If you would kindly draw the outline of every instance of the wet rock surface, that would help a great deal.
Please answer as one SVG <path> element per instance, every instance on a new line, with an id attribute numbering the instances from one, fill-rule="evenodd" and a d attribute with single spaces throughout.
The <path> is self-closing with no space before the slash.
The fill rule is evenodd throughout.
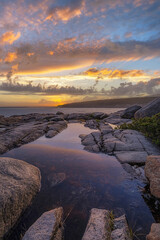
<path id="1" fill-rule="evenodd" d="M 0 239 L 3 239 L 3 235 L 5 234 L 12 228 L 26 208 L 30 205 L 35 195 L 39 192 L 41 183 L 41 177 L 39 169 L 23 161 L 11 158 L 0 158 L 0 215 Z"/>
<path id="2" fill-rule="evenodd" d="M 147 159 L 145 167 L 145 174 L 146 176 L 149 180 L 150 184 L 150 188 L 151 194 L 157 198 L 159 198 L 160 200 L 160 156 L 148 156 Z"/>
<path id="3" fill-rule="evenodd" d="M 25 234 L 22 240 L 62 240 L 63 238 L 63 225 L 62 221 L 63 217 L 63 209 L 61 208 L 57 208 L 44 213 L 43 213 L 41 217 L 31 226 Z"/>

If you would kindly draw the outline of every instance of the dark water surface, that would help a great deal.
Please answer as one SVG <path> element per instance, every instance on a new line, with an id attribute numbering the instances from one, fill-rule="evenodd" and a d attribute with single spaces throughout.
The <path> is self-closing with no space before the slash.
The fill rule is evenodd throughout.
<path id="1" fill-rule="evenodd" d="M 69 124 L 68 128 L 52 139 L 48 139 L 42 137 L 32 143 L 27 144 L 11 151 L 2 156 L 11 157 L 23 160 L 36 166 L 41 170 L 42 178 L 42 187 L 40 193 L 38 194 L 31 207 L 27 210 L 18 226 L 9 238 L 6 239 L 11 240 L 19 240 L 22 233 L 44 212 L 60 206 L 64 207 L 65 231 L 65 240 L 80 240 L 84 232 L 89 216 L 89 212 L 91 208 L 99 208 L 112 210 L 115 209 L 119 212 L 125 211 L 130 226 L 139 239 L 145 239 L 146 234 L 149 232 L 151 224 L 154 222 L 152 215 L 148 207 L 142 198 L 139 186 L 143 187 L 142 183 L 135 180 L 131 180 L 128 174 L 123 169 L 118 161 L 114 157 L 103 154 L 90 153 L 83 150 L 83 147 L 80 142 L 79 134 L 87 134 L 93 131 L 80 124 Z M 65 173 L 66 178 L 63 182 L 56 186 L 52 186 L 51 180 L 54 173 Z"/>
<path id="2" fill-rule="evenodd" d="M 103 112 L 108 114 L 121 110 L 125 109 L 123 108 L 66 108 L 48 107 L 25 107 L 27 108 L 21 107 L 0 107 L 0 115 L 3 115 L 7 117 L 9 116 L 16 115 L 22 115 L 34 113 L 46 114 L 49 113 L 55 114 L 58 111 L 60 111 L 66 114 L 75 113 L 82 113 L 99 112 Z"/>

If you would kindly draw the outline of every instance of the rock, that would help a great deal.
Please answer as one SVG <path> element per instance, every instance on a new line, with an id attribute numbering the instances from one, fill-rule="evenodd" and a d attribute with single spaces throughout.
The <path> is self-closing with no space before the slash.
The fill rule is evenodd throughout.
<path id="1" fill-rule="evenodd" d="M 157 98 L 152 101 L 146 105 L 136 112 L 134 116 L 136 120 L 137 119 L 145 117 L 150 117 L 160 112 L 160 97 L 158 98 Z"/>
<path id="2" fill-rule="evenodd" d="M 91 212 L 91 214 L 83 237 L 82 240 L 103 240 L 110 239 L 111 233 L 109 222 L 109 214 L 110 214 L 108 210 L 100 209 L 92 209 Z"/>
<path id="3" fill-rule="evenodd" d="M 82 139 L 82 144 L 85 146 L 91 146 L 96 144 L 94 138 L 92 134 L 90 134 L 88 135 Z"/>
<path id="4" fill-rule="evenodd" d="M 91 152 L 99 153 L 100 151 L 100 150 L 97 144 L 93 144 L 95 145 L 89 146 L 84 147 L 84 150 Z"/>
<path id="5" fill-rule="evenodd" d="M 51 138 L 57 135 L 58 133 L 58 132 L 54 130 L 50 130 L 45 134 L 46 138 Z"/>
<path id="6" fill-rule="evenodd" d="M 25 234 L 22 240 L 53 240 L 51 239 L 58 240 L 62 240 L 63 230 L 63 225 L 62 221 L 63 209 L 61 208 L 56 208 L 56 209 L 43 213 L 41 217 L 31 226 Z"/>
<path id="7" fill-rule="evenodd" d="M 60 111 L 59 111 L 55 114 L 58 115 L 63 115 L 64 113 Z"/>
<path id="8" fill-rule="evenodd" d="M 91 212 L 91 214 L 82 240 L 110 240 L 108 239 L 117 240 L 129 240 L 133 239 L 131 237 L 125 214 L 117 218 L 114 218 L 114 215 L 110 211 L 102 209 L 92 209 Z"/>
<path id="9" fill-rule="evenodd" d="M 91 119 L 93 120 L 87 120 L 85 124 L 84 125 L 85 127 L 89 127 L 91 129 L 97 129 L 99 126 L 99 122 L 95 121 L 97 120 Z"/>
<path id="10" fill-rule="evenodd" d="M 103 119 L 108 117 L 108 114 L 106 114 L 102 112 L 95 112 L 91 114 L 93 118 L 98 119 Z"/>
<path id="11" fill-rule="evenodd" d="M 122 118 L 130 119 L 135 117 L 134 116 L 135 112 L 139 110 L 140 108 L 141 110 L 141 106 L 135 105 L 133 106 L 132 106 L 124 110 L 124 111 L 121 115 Z"/>
<path id="12" fill-rule="evenodd" d="M 55 116 L 55 117 L 50 119 L 50 121 L 55 121 L 56 122 L 65 120 L 64 119 L 64 118 L 59 116 Z"/>
<path id="13" fill-rule="evenodd" d="M 0 133 L 2 133 L 6 131 L 6 128 L 0 128 Z"/>
<path id="14" fill-rule="evenodd" d="M 39 169 L 23 161 L 11 158 L 0 158 L 0 215 L 0 239 L 2 240 L 4 235 L 12 228 L 26 208 L 30 205 L 35 195 L 39 192 L 41 184 L 41 177 Z"/>
<path id="15" fill-rule="evenodd" d="M 122 163 L 127 163 L 132 165 L 137 164 L 145 164 L 148 154 L 144 151 L 141 152 L 137 151 L 127 151 L 123 152 L 114 152 L 115 156 L 117 157 L 121 164 Z"/>
<path id="16" fill-rule="evenodd" d="M 114 229 L 111 233 L 111 239 L 114 240 L 132 240 L 132 236 L 131 238 L 130 233 L 126 218 L 126 217 L 127 216 L 123 215 L 119 217 L 114 219 L 113 221 L 114 227 L 113 227 Z"/>
<path id="17" fill-rule="evenodd" d="M 150 183 L 150 190 L 151 194 L 157 198 L 160 198 L 160 156 L 148 156 L 147 159 L 145 167 L 145 174 L 148 179 Z"/>
<path id="18" fill-rule="evenodd" d="M 49 174 L 47 178 L 51 186 L 52 187 L 53 187 L 63 182 L 66 178 L 66 174 L 64 173 L 53 173 Z"/>
<path id="19" fill-rule="evenodd" d="M 148 183 L 147 179 L 146 179 L 144 171 L 144 167 L 142 166 L 135 165 L 133 166 L 127 163 L 123 163 L 125 164 L 122 164 L 123 169 L 128 173 L 129 173 L 132 178 L 135 178 L 140 180 L 144 182 L 144 183 Z"/>
<path id="20" fill-rule="evenodd" d="M 80 138 L 83 140 L 87 135 L 85 134 L 80 134 L 79 137 Z"/>
<path id="21" fill-rule="evenodd" d="M 146 240 L 160 240 L 160 223 L 153 223 L 151 226 L 151 230 L 149 234 L 146 236 Z"/>
<path id="22" fill-rule="evenodd" d="M 113 131 L 113 128 L 108 124 L 100 123 L 99 126 L 99 128 L 102 134 L 104 135 L 109 133 Z"/>

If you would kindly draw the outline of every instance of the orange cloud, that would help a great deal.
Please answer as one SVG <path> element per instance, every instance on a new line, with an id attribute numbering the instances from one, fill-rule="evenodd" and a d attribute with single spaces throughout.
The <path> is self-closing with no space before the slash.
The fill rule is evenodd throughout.
<path id="1" fill-rule="evenodd" d="M 34 56 L 35 53 L 34 52 L 30 52 L 26 54 L 28 55 L 26 56 L 30 56 L 28 57 L 33 56 Z"/>
<path id="2" fill-rule="evenodd" d="M 121 70 L 117 69 L 115 70 L 107 68 L 101 69 L 100 70 L 96 68 L 91 68 L 84 72 L 84 75 L 93 76 L 99 78 L 99 79 L 103 79 L 105 77 L 112 78 L 116 78 L 131 77 L 135 77 L 146 76 L 146 73 L 144 71 L 140 70 Z"/>
<path id="3" fill-rule="evenodd" d="M 16 52 L 9 52 L 6 57 L 5 60 L 5 62 L 10 62 L 8 63 L 15 61 L 17 59 L 17 55 Z"/>
<path id="4" fill-rule="evenodd" d="M 48 10 L 48 15 L 45 20 L 53 20 L 57 21 L 62 20 L 60 21 L 66 22 L 73 18 L 78 17 L 81 15 L 83 10 L 85 6 L 85 1 L 83 0 L 77 0 L 70 5 L 71 6 L 58 7 L 52 8 Z"/>
<path id="5" fill-rule="evenodd" d="M 17 64 L 15 65 L 13 65 L 12 68 L 13 71 L 17 71 L 18 70 L 18 66 L 20 65 Z"/>
<path id="6" fill-rule="evenodd" d="M 13 42 L 20 38 L 21 34 L 19 31 L 17 34 L 13 34 L 15 33 L 12 31 L 9 32 L 7 32 L 3 34 L 0 38 L 0 43 L 4 44 L 7 43 L 11 45 L 12 43 L 13 45 Z"/>
<path id="7" fill-rule="evenodd" d="M 53 51 L 49 51 L 48 54 L 50 55 L 54 55 L 54 52 Z"/>

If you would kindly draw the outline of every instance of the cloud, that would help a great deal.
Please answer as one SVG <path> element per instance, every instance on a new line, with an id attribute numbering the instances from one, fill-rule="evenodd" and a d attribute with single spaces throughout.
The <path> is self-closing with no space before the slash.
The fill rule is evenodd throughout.
<path id="1" fill-rule="evenodd" d="M 63 1 L 65 4 L 60 5 L 61 2 L 62 4 L 62 1 L 59 1 L 56 7 L 55 4 L 50 6 L 47 11 L 47 16 L 45 20 L 53 20 L 57 21 L 62 20 L 60 21 L 66 22 L 73 18 L 78 17 L 81 15 L 85 5 L 85 1 L 83 0 L 70 0 L 66 1 Z"/>
<path id="2" fill-rule="evenodd" d="M 34 56 L 35 53 L 33 52 L 29 52 L 28 51 L 27 56 L 31 57 L 29 56 Z"/>
<path id="3" fill-rule="evenodd" d="M 14 62 L 17 58 L 17 53 L 15 52 L 8 52 L 6 56 L 4 61 L 8 63 Z"/>
<path id="4" fill-rule="evenodd" d="M 144 71 L 140 70 L 123 70 L 106 68 L 100 69 L 95 68 L 91 68 L 89 69 L 82 74 L 86 75 L 96 77 L 99 79 L 102 79 L 106 77 L 109 78 L 119 78 L 117 79 L 121 78 L 122 80 L 122 78 L 139 77 L 146 76 L 146 73 Z"/>
<path id="5" fill-rule="evenodd" d="M 17 53 L 8 54 L 5 60 L 6 62 L 10 62 L 17 59 L 17 63 L 20 62 L 19 69 L 19 74 L 32 74 L 54 72 L 62 71 L 71 69 L 71 70 L 89 66 L 93 64 L 106 63 L 121 61 L 128 61 L 147 60 L 155 58 L 160 56 L 160 39 L 152 40 L 147 42 L 141 41 L 133 41 L 117 42 L 113 42 L 109 40 L 102 39 L 102 41 L 93 41 L 82 43 L 76 42 L 78 41 L 70 41 L 61 41 L 55 44 L 47 45 L 41 42 L 37 42 L 36 44 L 24 44 L 19 47 L 14 47 L 13 51 Z M 95 74 L 103 75 L 104 74 L 108 74 L 110 78 L 116 77 L 133 76 L 143 75 L 143 72 L 139 71 L 134 71 L 130 72 L 124 71 L 120 71 L 116 70 L 116 72 L 110 69 L 104 69 L 103 71 L 95 70 Z M 34 53 L 34 58 L 27 59 L 26 57 L 27 53 Z M 52 62 L 49 53 L 50 49 L 54 49 L 54 53 L 52 56 Z"/>
<path id="6" fill-rule="evenodd" d="M 48 54 L 52 56 L 53 54 L 54 56 L 54 51 L 48 51 Z"/>
<path id="7" fill-rule="evenodd" d="M 16 34 L 15 35 L 13 31 L 9 31 L 11 32 L 7 32 L 3 34 L 0 38 L 0 43 L 3 44 L 7 44 L 5 43 L 12 44 L 13 44 L 13 42 L 19 39 L 21 35 L 21 33 L 19 32 Z"/>
<path id="8" fill-rule="evenodd" d="M 22 95 L 29 94 L 51 95 L 59 95 L 63 94 L 72 95 L 84 95 L 98 92 L 95 89 L 91 88 L 86 89 L 78 88 L 77 88 L 73 86 L 65 86 L 51 85 L 47 87 L 46 86 L 39 83 L 40 84 L 34 85 L 32 84 L 32 80 L 25 84 L 21 83 L 20 83 L 18 78 L 13 78 L 13 73 L 11 70 L 7 75 L 7 81 L 3 81 L 0 86 L 0 91 L 5 91 L 18 94 L 24 94 Z"/>
<path id="9" fill-rule="evenodd" d="M 159 95 L 160 93 L 160 78 L 154 78 L 156 79 L 151 79 L 151 80 L 147 82 L 143 82 L 143 81 L 136 83 L 138 84 L 134 84 L 131 82 L 125 83 L 121 83 L 119 87 L 111 87 L 111 89 L 104 92 L 108 95 L 107 96 L 115 97 L 119 96 L 123 97 L 126 96 L 135 97 L 133 96 L 149 95 Z"/>

